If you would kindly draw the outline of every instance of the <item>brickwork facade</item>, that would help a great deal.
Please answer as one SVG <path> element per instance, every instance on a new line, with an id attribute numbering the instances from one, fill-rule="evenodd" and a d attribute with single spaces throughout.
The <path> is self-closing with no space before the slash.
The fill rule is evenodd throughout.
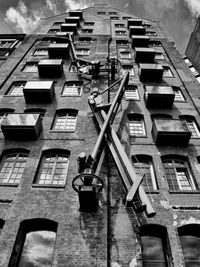
<path id="1" fill-rule="evenodd" d="M 172 119 L 183 120 L 195 122 L 197 133 L 200 126 L 200 119 L 199 108 L 200 104 L 199 85 L 188 69 L 167 33 L 159 22 L 143 19 L 141 23 L 151 25 L 146 28 L 155 34 L 149 36 L 151 45 L 157 54 L 161 53 L 163 57 L 156 59 L 154 63 L 167 67 L 171 70 L 172 75 L 168 76 L 164 74 L 161 82 L 140 82 L 141 68 L 135 61 L 136 51 L 133 46 L 127 25 L 129 19 L 139 19 L 137 17 L 105 5 L 97 5 L 82 11 L 83 18 L 73 38 L 76 49 L 83 52 L 89 49 L 89 54 L 81 56 L 88 61 L 100 60 L 105 67 L 98 77 L 81 76 L 70 68 L 72 61 L 70 52 L 68 57 L 63 59 L 63 72 L 61 77 L 57 78 L 52 77 L 46 78 L 40 76 L 38 72 L 23 72 L 26 63 L 33 62 L 37 64 L 42 59 L 48 59 L 48 53 L 37 56 L 33 55 L 36 49 L 47 50 L 50 44 L 65 38 L 47 32 L 51 29 L 61 29 L 57 22 L 64 23 L 68 13 L 63 14 L 43 20 L 32 36 L 27 36 L 19 47 L 10 56 L 2 66 L 0 74 L 0 113 L 10 108 L 17 114 L 25 113 L 30 109 L 46 111 L 42 121 L 42 130 L 37 140 L 15 140 L 15 128 L 12 140 L 5 139 L 4 131 L 0 131 L 1 175 L 6 153 L 16 152 L 24 148 L 28 154 L 27 162 L 19 183 L 0 182 L 0 218 L 3 222 L 0 237 L 0 266 L 17 266 L 23 247 L 24 241 L 20 243 L 20 230 L 24 240 L 27 232 L 34 231 L 36 225 L 32 225 L 29 230 L 24 230 L 22 226 L 24 222 L 34 219 L 45 219 L 47 231 L 49 222 L 55 222 L 57 226 L 52 263 L 52 267 L 90 267 L 125 266 L 138 267 L 143 266 L 143 261 L 150 266 L 154 266 L 155 259 L 149 259 L 148 249 L 144 242 L 146 236 L 161 240 L 161 248 L 165 255 L 164 259 L 159 259 L 162 265 L 155 266 L 170 266 L 181 267 L 186 265 L 179 233 L 179 229 L 184 226 L 199 225 L 200 221 L 199 191 L 200 183 L 200 156 L 199 136 L 190 138 L 189 144 L 185 146 L 179 144 L 158 146 L 152 130 L 155 118 L 163 118 L 167 116 Z M 137 100 L 128 100 L 124 97 L 117 113 L 113 126 L 130 160 L 139 164 L 141 173 L 148 168 L 152 181 L 147 186 L 146 193 L 156 212 L 154 217 L 148 218 L 144 212 L 135 212 L 133 208 L 125 203 L 126 191 L 111 154 L 106 146 L 104 150 L 96 172 L 104 181 L 103 191 L 98 195 L 99 205 L 97 212 L 90 213 L 80 212 L 78 195 L 72 188 L 72 180 L 78 173 L 77 159 L 80 153 L 91 154 L 97 140 L 99 131 L 92 112 L 88 104 L 88 99 L 93 88 L 97 87 L 101 92 L 109 86 L 107 64 L 107 57 L 119 59 L 121 68 L 115 78 L 122 78 L 124 74 L 123 70 L 124 66 L 131 65 L 133 70 L 128 82 L 137 88 L 139 96 Z M 50 103 L 27 103 L 23 94 L 16 96 L 8 93 L 13 82 L 54 81 L 55 95 Z M 68 154 L 69 160 L 68 169 L 62 184 L 40 184 L 37 179 L 40 173 L 44 154 L 49 151 L 56 153 Z M 156 107 L 148 108 L 146 102 L 146 91 L 145 86 L 166 86 L 180 90 L 183 96 L 183 101 L 174 101 L 171 108 Z M 53 125 L 58 110 L 77 110 L 76 131 L 56 130 Z M 164 163 L 166 159 L 169 164 L 183 164 L 175 169 L 180 189 L 170 190 Z M 130 135 L 129 116 L 140 114 L 144 122 L 144 135 Z M 77 96 L 67 96 L 62 93 L 66 81 L 79 82 L 83 84 L 81 94 Z M 162 231 L 142 230 L 145 225 L 156 229 L 165 229 L 167 234 L 165 238 L 161 236 Z M 117 84 L 109 93 L 112 102 L 119 87 Z M 181 189 L 187 178 L 190 182 L 191 190 L 185 190 Z M 93 32 L 84 33 L 82 29 L 89 29 Z M 107 92 L 103 97 L 107 104 Z M 88 22 L 95 23 L 88 26 Z M 166 139 L 173 138 L 168 135 Z M 123 53 L 128 54 L 128 59 Z"/>

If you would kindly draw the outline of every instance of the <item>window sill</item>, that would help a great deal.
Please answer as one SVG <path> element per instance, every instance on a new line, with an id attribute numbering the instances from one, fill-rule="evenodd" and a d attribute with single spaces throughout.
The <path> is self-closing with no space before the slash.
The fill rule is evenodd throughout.
<path id="1" fill-rule="evenodd" d="M 0 186 L 5 186 L 14 187 L 18 187 L 18 184 L 16 183 L 0 183 Z"/>
<path id="2" fill-rule="evenodd" d="M 46 189 L 50 188 L 48 189 L 52 188 L 63 189 L 65 188 L 65 185 L 58 185 L 48 184 L 44 185 L 38 184 L 32 184 L 32 187 L 35 188 L 48 188 Z"/>
<path id="3" fill-rule="evenodd" d="M 75 133 L 75 131 L 71 131 L 59 130 L 50 130 L 50 133 Z"/>
<path id="4" fill-rule="evenodd" d="M 188 191 L 182 190 L 184 191 L 178 190 L 180 191 L 169 191 L 170 194 L 200 194 L 200 190 L 194 190 Z"/>

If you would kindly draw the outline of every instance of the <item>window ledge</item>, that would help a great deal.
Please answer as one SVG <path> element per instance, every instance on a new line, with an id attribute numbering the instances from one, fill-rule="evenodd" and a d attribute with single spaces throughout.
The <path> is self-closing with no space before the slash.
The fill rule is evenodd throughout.
<path id="1" fill-rule="evenodd" d="M 50 133 L 75 133 L 75 131 L 71 131 L 57 130 L 50 130 Z"/>
<path id="2" fill-rule="evenodd" d="M 5 186 L 14 187 L 18 187 L 18 184 L 16 183 L 0 183 L 0 186 Z"/>
<path id="3" fill-rule="evenodd" d="M 200 190 L 194 190 L 188 191 L 190 190 L 186 191 L 184 190 L 181 190 L 177 191 L 169 191 L 170 194 L 200 194 Z"/>
<path id="4" fill-rule="evenodd" d="M 60 189 L 64 189 L 65 188 L 65 184 L 63 185 L 58 185 L 48 184 L 44 185 L 38 184 L 32 184 L 32 187 L 35 188 L 45 188 L 49 189 L 53 188 L 54 189 L 55 188 Z"/>

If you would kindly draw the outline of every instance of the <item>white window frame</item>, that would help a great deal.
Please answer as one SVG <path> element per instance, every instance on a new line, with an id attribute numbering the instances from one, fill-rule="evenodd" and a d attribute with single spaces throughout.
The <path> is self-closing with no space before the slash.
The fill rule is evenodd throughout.
<path id="1" fill-rule="evenodd" d="M 134 86 L 129 85 L 129 87 L 128 85 L 125 91 L 125 99 L 128 100 L 140 100 L 139 95 L 138 88 Z"/>
<path id="2" fill-rule="evenodd" d="M 81 96 L 82 92 L 83 85 L 77 82 L 78 83 L 74 82 L 72 82 L 68 83 L 68 82 L 64 84 L 64 87 L 62 92 L 62 96 Z"/>
<path id="3" fill-rule="evenodd" d="M 27 62 L 24 67 L 23 70 L 23 72 L 30 73 L 36 73 L 38 70 L 37 65 L 39 64 L 36 62 Z"/>
<path id="4" fill-rule="evenodd" d="M 150 171 L 152 184 L 153 188 L 153 190 L 158 190 L 158 187 L 156 181 L 155 173 L 152 161 L 148 159 L 149 160 L 143 159 L 136 161 L 133 163 L 133 167 L 137 168 L 136 169 L 136 173 L 141 175 L 142 176 L 146 174 L 143 171 L 142 173 L 142 169 L 145 169 L 145 166 L 148 166 Z M 138 158 L 135 155 L 136 159 Z M 148 188 L 148 185 L 147 186 Z"/>
<path id="5" fill-rule="evenodd" d="M 185 160 L 173 159 L 167 159 L 163 161 L 163 164 L 167 164 L 169 167 L 167 168 L 172 168 L 174 171 L 175 177 L 177 181 L 178 186 L 180 191 L 189 191 L 196 190 L 196 187 L 193 180 L 189 167 L 186 161 Z M 181 177 L 178 173 L 178 170 L 183 170 L 181 171 L 185 173 L 185 177 L 182 176 L 184 178 L 181 182 Z M 186 190 L 184 184 L 186 185 L 186 182 L 188 185 Z M 164 169 L 168 167 L 165 167 L 164 165 Z"/>
<path id="6" fill-rule="evenodd" d="M 146 132 L 145 128 L 144 119 L 139 117 L 134 117 L 130 119 L 129 120 L 129 130 L 130 136 L 134 136 L 141 137 L 146 136 Z"/>
<path id="7" fill-rule="evenodd" d="M 69 161 L 69 155 L 60 153 L 51 153 L 53 154 L 48 154 L 43 156 L 42 161 L 40 167 L 39 174 L 37 178 L 37 184 L 42 185 L 53 185 L 63 186 L 65 185 L 68 171 Z M 58 178 L 60 174 L 61 175 L 65 177 L 62 179 L 55 179 L 56 175 L 56 172 L 60 169 L 64 169 L 64 174 L 59 172 L 58 171 L 57 176 Z M 67 167 L 63 168 L 63 164 L 67 165 L 65 166 Z M 48 175 L 49 179 L 45 179 Z M 44 179 L 40 179 L 43 178 L 44 175 Z M 60 168 L 57 167 L 60 166 Z M 63 159 L 64 157 L 64 161 Z M 45 166 L 46 164 L 46 168 Z"/>
<path id="8" fill-rule="evenodd" d="M 131 57 L 131 52 L 127 51 L 121 51 L 120 54 L 120 58 L 123 59 L 131 59 L 132 55 Z"/>
<path id="9" fill-rule="evenodd" d="M 89 56 L 90 52 L 90 49 L 84 48 L 80 48 L 76 49 L 76 55 L 79 56 Z"/>
<path id="10" fill-rule="evenodd" d="M 193 119 L 184 119 L 185 122 L 187 126 L 189 131 L 192 133 L 191 138 L 200 138 L 200 132 L 196 123 Z M 195 131 L 195 135 L 194 133 Z"/>
<path id="11" fill-rule="evenodd" d="M 26 83 L 27 82 L 22 82 L 18 81 L 20 82 L 15 82 L 12 84 L 10 89 L 9 90 L 7 95 L 10 96 L 16 96 L 20 97 L 23 96 L 23 89 Z"/>
<path id="12" fill-rule="evenodd" d="M 127 36 L 127 31 L 123 31 L 121 30 L 122 31 L 117 30 L 116 32 L 115 30 L 115 35 L 118 36 Z"/>
<path id="13" fill-rule="evenodd" d="M 54 120 L 53 127 L 52 131 L 69 132 L 75 132 L 76 128 L 77 118 L 77 113 L 76 113 L 69 111 L 61 111 L 57 112 Z"/>
<path id="14" fill-rule="evenodd" d="M 24 170 L 26 166 L 28 155 L 28 153 L 20 152 L 14 152 L 6 155 L 3 158 L 0 170 L 0 183 L 3 184 L 19 184 L 19 183 L 24 172 Z M 1 179 L 1 175 L 2 173 L 2 177 Z"/>
<path id="15" fill-rule="evenodd" d="M 175 95 L 174 101 L 177 102 L 185 102 L 185 99 L 182 92 L 179 88 L 174 88 L 173 86 L 173 90 Z"/>
<path id="16" fill-rule="evenodd" d="M 48 56 L 48 50 L 44 48 L 45 49 L 36 49 L 33 54 L 33 56 Z"/>
<path id="17" fill-rule="evenodd" d="M 174 76 L 169 66 L 163 66 L 164 71 L 163 72 L 163 77 L 167 78 L 171 78 L 174 77 Z"/>

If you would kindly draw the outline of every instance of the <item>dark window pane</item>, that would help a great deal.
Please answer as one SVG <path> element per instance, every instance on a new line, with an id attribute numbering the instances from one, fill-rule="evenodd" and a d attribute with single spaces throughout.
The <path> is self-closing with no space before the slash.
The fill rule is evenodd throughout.
<path id="1" fill-rule="evenodd" d="M 164 253 L 163 248 L 162 239 L 154 236 L 143 236 L 141 237 L 142 243 L 143 252 L 142 250 L 143 262 L 143 267 L 164 267 L 168 266 L 166 265 Z"/>
<path id="2" fill-rule="evenodd" d="M 185 260 L 185 266 L 188 267 L 199 267 L 200 265 L 200 238 L 195 236 L 180 236 L 180 240 L 183 252 L 183 253 Z"/>
<path id="3" fill-rule="evenodd" d="M 50 267 L 52 264 L 53 253 L 56 234 L 55 232 L 49 231 L 36 231 L 28 233 L 27 233 L 19 265 L 17 266 L 22 267 L 42 267 L 42 266 L 46 267 Z"/>

